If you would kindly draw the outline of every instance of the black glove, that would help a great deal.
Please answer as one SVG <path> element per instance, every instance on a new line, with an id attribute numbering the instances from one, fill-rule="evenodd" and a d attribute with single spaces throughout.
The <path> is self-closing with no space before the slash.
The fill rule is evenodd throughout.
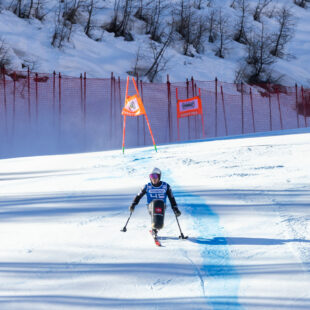
<path id="1" fill-rule="evenodd" d="M 181 211 L 179 210 L 177 206 L 173 206 L 175 207 L 172 207 L 173 211 L 178 218 L 181 214 Z"/>
<path id="2" fill-rule="evenodd" d="M 132 212 L 134 211 L 135 207 L 135 205 L 133 204 L 129 207 L 129 211 Z"/>

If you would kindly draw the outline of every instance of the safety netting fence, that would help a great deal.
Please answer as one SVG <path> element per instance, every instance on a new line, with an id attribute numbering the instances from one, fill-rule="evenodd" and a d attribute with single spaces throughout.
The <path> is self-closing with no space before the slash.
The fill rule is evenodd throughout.
<path id="1" fill-rule="evenodd" d="M 110 78 L 88 78 L 85 73 L 79 77 L 64 76 L 59 73 L 46 74 L 27 71 L 23 72 L 9 72 L 2 68 L 0 79 L 0 157 L 4 157 L 78 152 L 121 149 L 123 130 L 123 117 L 121 113 L 124 105 L 126 86 L 126 80 L 114 77 L 112 73 Z M 137 84 L 150 124 L 157 145 L 176 142 L 260 132 L 308 127 L 310 111 L 310 90 L 297 85 L 290 87 L 272 84 L 254 85 L 225 83 L 217 80 L 211 81 L 197 81 L 192 78 L 183 82 L 171 83 L 168 76 L 166 83 L 149 83 L 136 79 Z M 132 147 L 152 145 L 152 140 L 143 115 L 135 117 L 127 117 L 125 147 Z M 202 114 L 177 119 L 177 92 L 179 100 L 201 96 Z M 135 89 L 131 83 L 127 94 L 135 94 Z"/>

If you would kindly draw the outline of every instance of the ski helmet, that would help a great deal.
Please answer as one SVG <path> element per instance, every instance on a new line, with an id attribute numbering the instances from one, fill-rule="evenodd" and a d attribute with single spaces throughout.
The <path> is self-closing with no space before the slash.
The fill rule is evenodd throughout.
<path id="1" fill-rule="evenodd" d="M 161 177 L 161 170 L 160 169 L 155 167 L 152 171 L 150 175 L 150 179 L 153 174 L 159 175 L 158 176 L 160 181 Z"/>

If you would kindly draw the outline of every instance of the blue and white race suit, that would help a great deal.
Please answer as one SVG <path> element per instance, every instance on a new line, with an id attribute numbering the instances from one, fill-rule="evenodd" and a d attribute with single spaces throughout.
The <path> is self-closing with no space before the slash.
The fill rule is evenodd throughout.
<path id="1" fill-rule="evenodd" d="M 177 207 L 177 204 L 172 192 L 170 185 L 166 182 L 160 181 L 159 183 L 155 185 L 150 182 L 145 185 L 134 199 L 133 204 L 134 206 L 138 204 L 142 197 L 146 194 L 147 196 L 147 204 L 149 204 L 155 199 L 162 200 L 166 205 L 166 200 L 168 196 L 172 208 Z"/>

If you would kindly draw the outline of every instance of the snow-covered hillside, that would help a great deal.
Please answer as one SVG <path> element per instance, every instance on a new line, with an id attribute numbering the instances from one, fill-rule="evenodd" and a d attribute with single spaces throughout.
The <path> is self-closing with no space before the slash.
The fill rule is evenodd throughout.
<path id="1" fill-rule="evenodd" d="M 152 51 L 149 46 L 149 35 L 145 34 L 145 25 L 143 21 L 131 16 L 130 23 L 130 32 L 133 37 L 133 41 L 125 41 L 122 36 L 116 37 L 101 27 L 112 20 L 114 4 L 118 2 L 113 0 L 105 1 L 95 1 L 99 8 L 93 18 L 92 39 L 85 35 L 84 31 L 85 23 L 85 17 L 81 16 L 82 22 L 73 24 L 70 40 L 60 49 L 51 46 L 52 39 L 55 28 L 55 16 L 58 8 L 58 4 L 71 1 L 42 1 L 46 15 L 42 22 L 35 18 L 25 19 L 19 18 L 8 9 L 13 0 L 1 0 L 0 5 L 0 38 L 4 43 L 11 62 L 10 67 L 15 70 L 20 70 L 25 66 L 29 66 L 32 71 L 43 72 L 61 72 L 66 75 L 79 76 L 81 72 L 87 72 L 88 77 L 108 77 L 112 71 L 117 76 L 125 78 L 128 71 L 132 71 L 136 65 L 137 54 L 139 49 L 141 66 L 149 67 L 152 62 Z M 193 76 L 197 80 L 213 80 L 216 76 L 220 80 L 233 83 L 240 61 L 244 58 L 246 46 L 231 40 L 226 47 L 225 58 L 216 57 L 214 51 L 219 43 L 219 38 L 213 43 L 209 43 L 207 39 L 203 39 L 202 50 L 199 54 L 194 51 L 192 57 L 182 55 L 182 44 L 178 36 L 164 54 L 168 64 L 157 77 L 155 81 L 164 81 L 168 73 L 172 82 L 182 81 Z M 308 68 L 310 63 L 309 45 L 310 31 L 309 21 L 310 11 L 293 4 L 293 0 L 273 0 L 268 10 L 285 5 L 290 6 L 294 16 L 295 32 L 293 39 L 286 46 L 285 52 L 290 55 L 278 60 L 272 67 L 276 77 L 282 76 L 281 83 L 289 85 L 294 85 L 296 81 L 299 85 L 310 86 L 310 76 Z M 202 16 L 209 14 L 210 10 L 222 8 L 222 14 L 228 18 L 229 22 L 228 27 L 231 32 L 234 28 L 234 23 L 238 17 L 239 11 L 230 7 L 232 0 L 223 0 L 219 1 L 194 1 L 201 4 L 201 10 L 194 9 Z M 274 18 L 263 17 L 264 22 L 269 33 L 277 32 L 277 26 Z M 249 25 L 255 29 L 259 29 L 261 24 L 253 20 L 252 15 L 248 15 Z M 167 9 L 165 21 L 171 19 L 173 13 Z M 257 1 L 248 0 L 252 10 Z M 206 6 L 209 2 L 213 3 L 210 7 Z M 31 1 L 20 1 L 24 4 Z M 171 4 L 178 1 L 167 1 Z M 137 10 L 134 6 L 132 13 Z M 133 1 L 133 6 L 137 3 Z"/>
<path id="2" fill-rule="evenodd" d="M 194 309 L 243 310 L 310 309 L 310 274 L 309 265 L 310 241 L 309 192 L 310 160 L 309 128 L 279 135 L 258 135 L 241 139 L 231 139 L 164 146 L 160 146 L 157 153 L 151 148 L 130 149 L 123 156 L 120 150 L 83 154 L 35 157 L 0 160 L 0 236 L 0 310 L 47 309 L 51 310 L 84 309 Z M 177 239 L 180 233 L 171 209 L 167 208 L 165 227 L 159 232 L 163 247 L 156 247 L 149 233 L 150 221 L 144 198 L 136 208 L 128 224 L 126 233 L 120 231 L 129 216 L 128 207 L 137 192 L 148 180 L 148 175 L 155 165 L 162 169 L 163 179 L 170 183 L 181 211 L 180 224 L 184 233 L 190 237 L 186 240 Z"/>

